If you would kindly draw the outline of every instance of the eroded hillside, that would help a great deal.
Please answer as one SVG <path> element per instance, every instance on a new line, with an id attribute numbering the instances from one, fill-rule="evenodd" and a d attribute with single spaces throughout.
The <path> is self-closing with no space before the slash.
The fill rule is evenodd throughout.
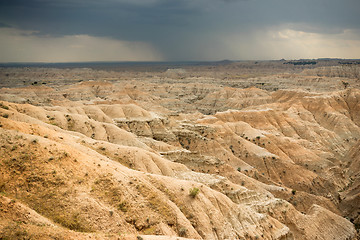
<path id="1" fill-rule="evenodd" d="M 357 79 L 323 76 L 323 80 L 301 73 L 252 76 L 240 80 L 250 88 L 223 86 L 224 72 L 219 72 L 220 78 L 196 75 L 193 71 L 183 76 L 177 72 L 156 73 L 147 79 L 147 73 L 123 75 L 110 79 L 118 73 L 108 71 L 52 69 L 46 76 L 43 69 L 24 70 L 2 69 L 2 76 L 14 74 L 19 82 L 39 77 L 39 83 L 22 87 L 17 86 L 0 89 L 0 206 L 0 238 L 9 239 L 270 239 L 356 239 L 359 226 L 360 112 L 360 92 Z M 280 89 L 272 89 L 278 81 Z M 53 79 L 62 75 L 67 79 Z M 78 81 L 79 77 L 92 76 Z M 231 84 L 237 81 L 232 77 Z"/>

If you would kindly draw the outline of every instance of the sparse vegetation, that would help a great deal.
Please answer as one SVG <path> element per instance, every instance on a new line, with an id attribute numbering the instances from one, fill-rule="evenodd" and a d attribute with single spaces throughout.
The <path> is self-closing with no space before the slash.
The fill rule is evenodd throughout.
<path id="1" fill-rule="evenodd" d="M 5 165 L 9 167 L 11 169 L 16 171 L 23 172 L 25 171 L 27 167 L 25 163 L 26 158 L 11 158 L 11 159 L 4 161 Z"/>
<path id="2" fill-rule="evenodd" d="M 195 198 L 198 194 L 200 190 L 199 188 L 195 187 L 191 188 L 189 191 L 189 195 L 193 198 Z"/>
<path id="3" fill-rule="evenodd" d="M 128 210 L 128 204 L 124 201 L 118 204 L 118 209 L 123 212 L 127 212 Z"/>
<path id="4" fill-rule="evenodd" d="M 8 221 L 6 226 L 5 227 L 1 229 L 0 238 L 0 239 L 7 240 L 30 240 L 34 238 L 29 234 L 21 223 L 12 221 Z"/>
<path id="5" fill-rule="evenodd" d="M 182 226 L 179 230 L 179 236 L 181 237 L 185 237 L 187 233 L 187 229 L 183 227 Z"/>
<path id="6" fill-rule="evenodd" d="M 65 227 L 75 231 L 82 232 L 87 232 L 91 231 L 89 228 L 84 225 L 83 220 L 78 212 L 74 212 L 74 213 L 65 215 L 61 214 L 54 216 L 54 221 Z"/>
<path id="7" fill-rule="evenodd" d="M 143 231 L 144 236 L 145 235 L 156 235 L 156 230 L 155 226 L 151 226 L 147 228 Z"/>
<path id="8" fill-rule="evenodd" d="M 4 105 L 1 103 L 0 102 L 0 107 L 6 110 L 9 110 L 9 107 L 5 105 Z"/>
<path id="9" fill-rule="evenodd" d="M 0 182 L 0 193 L 4 193 L 6 188 L 6 184 L 4 182 Z"/>

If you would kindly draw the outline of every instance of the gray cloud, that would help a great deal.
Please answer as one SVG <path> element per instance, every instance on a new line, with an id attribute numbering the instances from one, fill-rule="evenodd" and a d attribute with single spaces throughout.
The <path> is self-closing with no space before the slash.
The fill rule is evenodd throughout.
<path id="1" fill-rule="evenodd" d="M 1 23 L 0 21 L 0 28 L 10 28 L 13 26 L 7 25 L 9 24 Z"/>
<path id="2" fill-rule="evenodd" d="M 0 3 L 0 22 L 8 26 L 13 26 L 19 29 L 36 31 L 39 36 L 49 36 L 57 37 L 82 34 L 100 37 L 106 37 L 126 41 L 136 41 L 147 42 L 159 50 L 168 59 L 199 59 L 203 57 L 217 59 L 218 52 L 212 58 L 208 55 L 215 48 L 221 49 L 227 47 L 222 40 L 234 35 L 240 36 L 250 41 L 249 36 L 256 38 L 258 30 L 265 31 L 269 29 L 288 28 L 298 31 L 323 34 L 340 34 L 349 29 L 360 29 L 360 0 L 316 0 L 220 0 L 107 0 L 101 1 L 85 0 L 3 0 Z M 242 58 L 239 54 L 237 58 Z"/>

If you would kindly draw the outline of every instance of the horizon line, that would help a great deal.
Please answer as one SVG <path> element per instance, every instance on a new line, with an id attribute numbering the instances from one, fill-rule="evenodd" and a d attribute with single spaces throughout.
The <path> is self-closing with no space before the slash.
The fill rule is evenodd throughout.
<path id="1" fill-rule="evenodd" d="M 122 61 L 124 60 L 114 61 L 110 60 L 110 61 L 105 60 L 95 61 L 83 61 L 55 62 L 29 61 L 31 62 L 26 61 L 22 62 L 13 61 L 5 62 L 0 62 L 0 65 L 21 64 L 68 64 L 87 63 L 91 64 L 92 63 L 193 63 L 210 63 L 233 62 L 250 62 L 255 61 L 253 62 L 260 61 L 289 61 L 312 60 L 360 60 L 360 58 L 339 58 L 333 57 L 335 58 L 310 58 L 288 59 L 283 59 L 285 58 L 277 59 L 259 59 L 251 60 L 253 59 L 241 60 L 228 59 L 216 60 L 172 60 L 150 61 Z"/>

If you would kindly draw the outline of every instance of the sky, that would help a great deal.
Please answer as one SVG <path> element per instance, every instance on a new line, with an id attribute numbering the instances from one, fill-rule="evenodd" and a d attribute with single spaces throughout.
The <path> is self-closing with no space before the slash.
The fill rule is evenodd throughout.
<path id="1" fill-rule="evenodd" d="M 0 0 L 0 62 L 70 62 L 93 61 L 217 61 L 226 59 L 233 60 L 255 60 L 317 58 L 360 58 L 360 0 Z"/>

